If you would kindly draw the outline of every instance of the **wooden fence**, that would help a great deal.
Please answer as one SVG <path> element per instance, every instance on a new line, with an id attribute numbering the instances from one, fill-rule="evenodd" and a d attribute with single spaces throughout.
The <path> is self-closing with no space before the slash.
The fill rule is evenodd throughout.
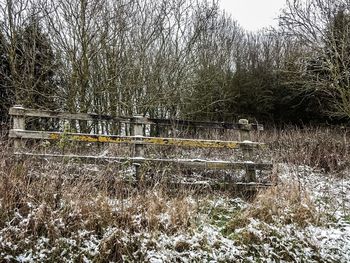
<path id="1" fill-rule="evenodd" d="M 21 155 L 30 155 L 48 158 L 63 157 L 74 159 L 82 159 L 86 162 L 93 161 L 106 162 L 121 161 L 129 161 L 134 164 L 136 171 L 136 177 L 139 177 L 140 166 L 144 163 L 155 163 L 170 164 L 175 163 L 182 166 L 198 168 L 214 169 L 238 169 L 245 170 L 245 182 L 252 183 L 256 182 L 256 170 L 265 170 L 273 168 L 270 163 L 265 163 L 253 162 L 254 150 L 258 149 L 263 146 L 263 143 L 251 142 L 251 129 L 263 130 L 262 125 L 256 124 L 250 124 L 247 120 L 242 119 L 237 123 L 208 122 L 181 120 L 155 119 L 140 116 L 126 117 L 79 113 L 70 113 L 29 109 L 26 109 L 21 106 L 15 106 L 10 109 L 10 114 L 13 119 L 13 129 L 10 130 L 10 137 L 14 139 L 14 143 L 15 153 Z M 134 156 L 107 157 L 80 155 L 38 154 L 25 152 L 25 140 L 62 140 L 92 143 L 107 143 L 130 144 L 134 147 Z M 179 159 L 149 158 L 145 157 L 144 150 L 148 145 L 156 145 L 198 148 L 240 149 L 243 152 L 244 160 L 235 162 L 192 159 Z M 122 135 L 98 134 L 91 132 L 72 132 L 64 131 L 32 130 L 26 129 L 26 118 L 33 118 L 37 118 L 54 120 L 58 126 L 63 126 L 59 122 L 63 120 L 85 122 L 84 127 L 86 128 L 88 122 L 94 123 L 103 122 L 113 122 L 115 131 L 121 132 L 120 124 L 124 124 L 124 131 L 130 130 L 131 135 Z M 235 141 L 196 139 L 170 137 L 144 136 L 148 133 L 150 134 L 152 129 L 144 129 L 153 125 L 157 127 L 156 134 L 159 134 L 159 127 L 170 126 L 177 127 L 181 126 L 197 128 L 231 129 L 239 131 L 239 140 Z M 98 126 L 100 128 L 95 130 L 104 130 Z"/>

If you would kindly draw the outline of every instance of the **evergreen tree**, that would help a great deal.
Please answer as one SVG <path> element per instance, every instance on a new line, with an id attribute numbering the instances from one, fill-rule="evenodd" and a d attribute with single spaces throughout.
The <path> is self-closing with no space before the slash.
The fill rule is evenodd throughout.
<path id="1" fill-rule="evenodd" d="M 50 41 L 47 35 L 43 32 L 38 19 L 34 16 L 25 27 L 18 33 L 18 43 L 16 51 L 16 64 L 17 72 L 21 72 L 21 85 L 17 87 L 18 91 L 17 103 L 22 104 L 27 107 L 50 109 L 56 109 L 57 107 L 55 96 L 56 95 L 55 70 L 57 66 L 54 53 L 52 49 Z"/>
<path id="2" fill-rule="evenodd" d="M 14 103 L 14 94 L 9 81 L 10 77 L 10 68 L 7 51 L 7 43 L 2 33 L 0 33 L 0 128 L 8 125 L 9 121 L 8 110 L 10 106 Z"/>

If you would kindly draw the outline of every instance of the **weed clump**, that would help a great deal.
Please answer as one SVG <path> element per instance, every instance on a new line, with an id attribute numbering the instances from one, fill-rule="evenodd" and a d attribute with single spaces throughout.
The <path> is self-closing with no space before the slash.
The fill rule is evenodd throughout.
<path id="1" fill-rule="evenodd" d="M 276 129 L 268 129 L 263 133 L 254 135 L 255 140 L 264 141 L 268 146 L 265 151 L 265 156 L 270 156 L 272 155 L 275 162 L 300 165 L 306 165 L 323 171 L 327 173 L 337 173 L 343 171 L 349 166 L 350 154 L 349 134 L 347 130 L 338 128 L 306 127 L 302 128 L 294 127 L 288 127 L 282 130 Z"/>
<path id="2" fill-rule="evenodd" d="M 274 223 L 283 224 L 295 224 L 301 227 L 313 224 L 317 224 L 319 221 L 319 217 L 314 203 L 305 189 L 301 189 L 297 183 L 290 183 L 286 184 L 280 184 L 260 192 L 255 199 L 246 209 L 239 213 L 229 221 L 226 227 L 228 232 L 232 232 L 236 229 L 242 228 L 249 224 L 251 218 L 257 219 L 268 224 Z"/>

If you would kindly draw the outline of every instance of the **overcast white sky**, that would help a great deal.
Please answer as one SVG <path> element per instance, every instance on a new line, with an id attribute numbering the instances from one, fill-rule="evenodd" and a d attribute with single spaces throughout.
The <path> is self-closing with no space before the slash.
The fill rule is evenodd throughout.
<path id="1" fill-rule="evenodd" d="M 220 6 L 224 9 L 245 29 L 254 31 L 272 25 L 276 26 L 278 23 L 276 19 L 278 16 L 285 3 L 285 0 L 219 0 Z"/>

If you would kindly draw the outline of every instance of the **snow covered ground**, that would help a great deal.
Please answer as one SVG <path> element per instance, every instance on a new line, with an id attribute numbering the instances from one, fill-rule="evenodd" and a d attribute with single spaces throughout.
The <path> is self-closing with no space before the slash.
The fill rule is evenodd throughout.
<path id="1" fill-rule="evenodd" d="M 255 201 L 251 202 L 227 195 L 189 196 L 185 199 L 189 220 L 180 219 L 182 210 L 168 198 L 164 203 L 164 207 L 153 215 L 158 227 L 152 228 L 144 223 L 147 212 L 143 212 L 142 207 L 130 214 L 124 227 L 113 218 L 101 229 L 84 229 L 85 223 L 84 218 L 79 217 L 79 212 L 71 213 L 71 219 L 61 218 L 59 211 L 46 211 L 45 207 L 28 204 L 29 212 L 24 215 L 17 211 L 0 231 L 0 261 L 11 262 L 43 262 L 47 261 L 76 262 L 181 262 L 350 262 L 350 175 L 348 170 L 341 175 L 327 175 L 303 166 L 290 166 L 279 164 L 280 184 L 275 190 L 268 193 L 261 193 Z M 121 208 L 128 209 L 128 200 L 109 200 L 108 204 L 114 213 L 119 213 Z M 44 217 L 45 213 L 49 213 L 50 222 L 33 223 L 33 218 Z M 75 221 L 81 222 L 76 231 L 64 232 Z M 296 197 L 293 193 L 298 190 Z"/>

